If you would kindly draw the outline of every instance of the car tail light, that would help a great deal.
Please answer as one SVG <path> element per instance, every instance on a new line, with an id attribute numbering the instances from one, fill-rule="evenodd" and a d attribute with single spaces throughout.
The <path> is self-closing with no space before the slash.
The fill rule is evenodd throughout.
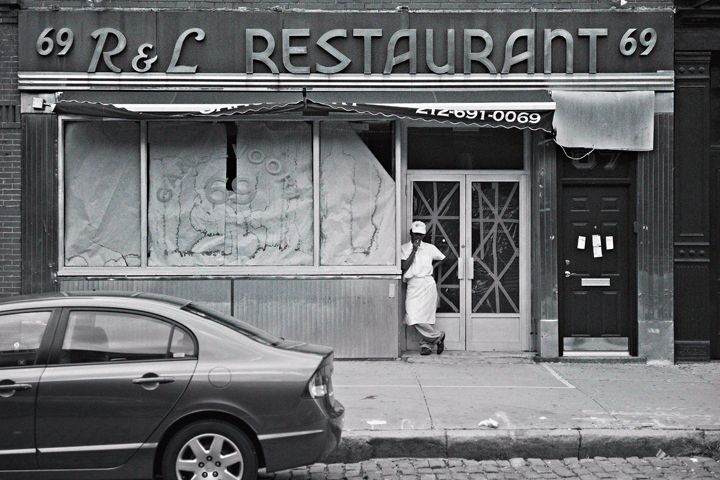
<path id="1" fill-rule="evenodd" d="M 316 398 L 333 397 L 332 378 L 333 368 L 332 357 L 328 356 L 323 361 L 311 378 L 308 385 L 308 391 L 311 397 Z"/>

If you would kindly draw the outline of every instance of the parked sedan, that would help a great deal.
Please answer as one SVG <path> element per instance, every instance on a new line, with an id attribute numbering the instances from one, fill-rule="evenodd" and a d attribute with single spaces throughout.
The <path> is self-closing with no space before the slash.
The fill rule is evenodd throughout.
<path id="1" fill-rule="evenodd" d="M 334 399 L 332 386 L 333 354 L 331 348 L 280 339 L 232 317 L 183 299 L 149 294 L 60 294 L 11 298 L 0 301 L 0 479 L 89 479 L 118 480 L 162 478 L 166 480 L 252 480 L 261 466 L 273 471 L 320 461 L 335 449 L 340 440 L 344 407 Z"/>

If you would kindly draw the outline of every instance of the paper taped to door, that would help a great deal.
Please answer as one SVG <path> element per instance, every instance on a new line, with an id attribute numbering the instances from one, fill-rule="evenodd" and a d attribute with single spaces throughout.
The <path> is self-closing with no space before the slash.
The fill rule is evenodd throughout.
<path id="1" fill-rule="evenodd" d="M 607 236 L 605 237 L 606 249 L 609 250 L 613 250 L 614 248 L 614 240 L 613 236 Z"/>

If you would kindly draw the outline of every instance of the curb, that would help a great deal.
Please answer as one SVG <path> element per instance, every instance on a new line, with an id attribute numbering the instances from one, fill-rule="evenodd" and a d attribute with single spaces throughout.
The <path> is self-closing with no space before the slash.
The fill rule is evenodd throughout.
<path id="1" fill-rule="evenodd" d="M 376 458 L 463 458 L 477 460 L 508 460 L 512 458 L 530 458 L 553 459 L 605 457 L 654 457 L 661 451 L 670 456 L 720 455 L 720 427 L 716 430 L 680 429 L 584 429 L 438 430 L 359 431 L 344 431 L 340 446 L 326 459 L 325 463 L 353 463 Z"/>
<path id="2" fill-rule="evenodd" d="M 571 356 L 555 357 L 543 357 L 537 356 L 532 358 L 532 361 L 536 363 L 566 363 L 599 364 L 635 364 L 646 365 L 650 363 L 645 357 L 594 357 L 590 356 L 584 357 L 580 356 L 576 357 Z"/>

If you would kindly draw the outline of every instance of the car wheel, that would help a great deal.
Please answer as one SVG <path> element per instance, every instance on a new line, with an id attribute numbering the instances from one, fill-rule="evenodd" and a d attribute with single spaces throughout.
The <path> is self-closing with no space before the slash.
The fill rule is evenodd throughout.
<path id="1" fill-rule="evenodd" d="M 246 434 L 232 425 L 225 422 L 208 420 L 190 424 L 179 431 L 169 441 L 163 455 L 162 464 L 163 480 L 188 480 L 192 479 L 203 480 L 255 480 L 257 476 L 258 464 L 254 446 Z"/>

